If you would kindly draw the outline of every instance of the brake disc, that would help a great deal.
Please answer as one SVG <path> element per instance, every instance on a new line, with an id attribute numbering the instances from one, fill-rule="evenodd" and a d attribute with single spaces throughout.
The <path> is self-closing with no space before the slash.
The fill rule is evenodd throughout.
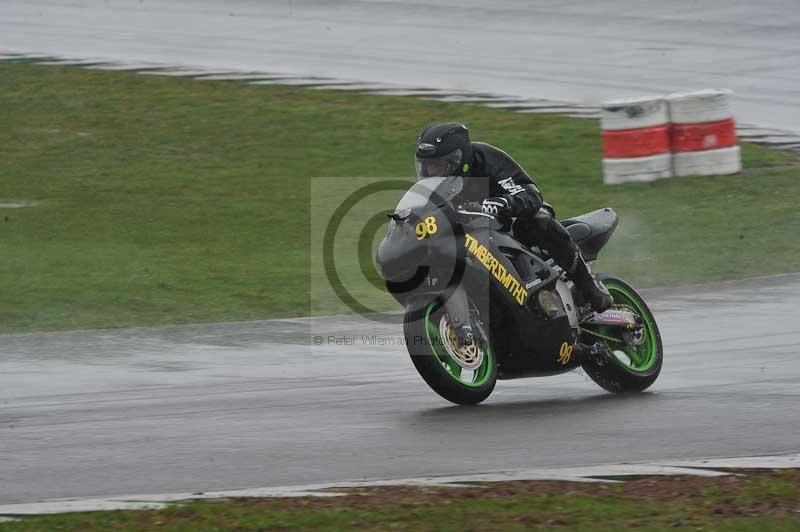
<path id="1" fill-rule="evenodd" d="M 646 341 L 646 329 L 642 323 L 638 323 L 637 326 L 632 329 L 626 329 L 622 334 L 622 338 L 629 346 L 636 347 L 640 346 Z M 637 318 L 637 323 L 642 321 L 640 314 L 633 308 L 627 305 L 620 305 L 620 307 L 633 313 Z"/>
<path id="2" fill-rule="evenodd" d="M 439 328 L 439 335 L 442 340 L 446 352 L 458 365 L 464 369 L 471 370 L 476 370 L 482 365 L 485 355 L 484 351 L 474 334 L 471 340 L 460 345 L 454 329 L 445 315 L 440 319 Z"/>
<path id="3" fill-rule="evenodd" d="M 635 347 L 641 346 L 645 342 L 646 338 L 646 333 L 644 327 L 638 327 L 640 328 L 630 331 L 626 331 L 622 333 L 622 337 L 625 342 L 629 345 Z"/>

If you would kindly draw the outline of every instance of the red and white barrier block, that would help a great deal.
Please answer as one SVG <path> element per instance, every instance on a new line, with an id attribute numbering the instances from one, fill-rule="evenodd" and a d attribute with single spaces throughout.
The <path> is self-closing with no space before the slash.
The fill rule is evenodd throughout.
<path id="1" fill-rule="evenodd" d="M 727 90 L 705 90 L 687 93 L 678 93 L 667 96 L 671 125 L 670 130 L 673 170 L 675 176 L 702 175 L 723 175 L 736 173 L 742 170 L 740 152 L 731 103 L 732 92 Z"/>
<path id="2" fill-rule="evenodd" d="M 672 168 L 670 148 L 669 115 L 666 101 L 661 97 L 618 100 L 606 102 L 602 105 L 601 120 L 603 132 L 604 157 L 603 161 L 604 179 L 605 184 L 616 184 L 634 181 L 651 181 L 672 176 Z"/>

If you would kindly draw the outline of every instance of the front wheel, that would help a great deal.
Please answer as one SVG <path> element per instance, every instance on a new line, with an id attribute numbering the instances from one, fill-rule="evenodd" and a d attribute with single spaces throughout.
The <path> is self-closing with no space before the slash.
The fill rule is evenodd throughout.
<path id="1" fill-rule="evenodd" d="M 429 386 L 442 397 L 454 403 L 462 405 L 475 405 L 486 399 L 494 389 L 497 378 L 497 363 L 487 335 L 479 323 L 474 326 L 475 337 L 470 343 L 459 345 L 447 313 L 440 301 L 433 301 L 424 306 L 421 319 L 418 307 L 409 304 L 405 309 L 404 332 L 407 349 L 418 372 Z"/>
<path id="2" fill-rule="evenodd" d="M 625 331 L 617 327 L 602 326 L 586 327 L 582 334 L 584 343 L 591 344 L 598 341 L 603 343 L 610 356 L 599 359 L 589 359 L 581 366 L 591 379 L 606 390 L 613 393 L 640 392 L 652 385 L 660 374 L 663 358 L 663 347 L 661 337 L 654 316 L 644 301 L 634 288 L 621 279 L 607 274 L 598 275 L 614 298 L 613 308 L 630 310 L 642 317 L 642 327 L 636 331 Z"/>

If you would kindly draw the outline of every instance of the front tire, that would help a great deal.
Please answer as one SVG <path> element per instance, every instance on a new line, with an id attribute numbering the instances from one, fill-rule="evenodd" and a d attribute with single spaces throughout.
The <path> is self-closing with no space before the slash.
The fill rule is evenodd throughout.
<path id="1" fill-rule="evenodd" d="M 424 380 L 434 391 L 447 400 L 460 405 L 475 405 L 486 399 L 494 389 L 497 378 L 497 366 L 495 356 L 486 333 L 479 324 L 475 324 L 475 339 L 472 346 L 468 345 L 460 349 L 472 348 L 462 356 L 457 345 L 453 343 L 452 331 L 449 327 L 449 319 L 443 305 L 438 301 L 432 301 L 425 306 L 422 313 L 413 305 L 406 306 L 404 318 L 404 332 L 407 349 L 417 370 Z"/>
<path id="2" fill-rule="evenodd" d="M 643 329 L 644 336 L 637 341 L 638 345 L 633 345 L 621 338 L 622 334 L 618 328 L 598 327 L 584 330 L 582 341 L 587 344 L 592 344 L 597 341 L 603 342 L 610 355 L 601 359 L 589 359 L 581 366 L 591 379 L 607 391 L 614 393 L 631 393 L 643 391 L 653 384 L 660 374 L 663 360 L 663 346 L 659 330 L 652 312 L 634 288 L 620 278 L 607 274 L 598 275 L 614 298 L 614 306 L 629 307 L 641 316 L 644 322 Z M 598 333 L 605 338 L 591 334 L 588 330 Z M 610 338 L 620 340 L 614 342 Z"/>

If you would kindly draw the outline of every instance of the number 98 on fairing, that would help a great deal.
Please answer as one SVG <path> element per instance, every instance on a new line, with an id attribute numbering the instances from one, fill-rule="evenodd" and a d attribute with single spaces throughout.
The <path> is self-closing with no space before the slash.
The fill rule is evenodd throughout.
<path id="1" fill-rule="evenodd" d="M 415 230 L 418 240 L 422 240 L 428 236 L 436 233 L 438 229 L 435 217 L 431 216 L 419 223 L 415 226 Z"/>

